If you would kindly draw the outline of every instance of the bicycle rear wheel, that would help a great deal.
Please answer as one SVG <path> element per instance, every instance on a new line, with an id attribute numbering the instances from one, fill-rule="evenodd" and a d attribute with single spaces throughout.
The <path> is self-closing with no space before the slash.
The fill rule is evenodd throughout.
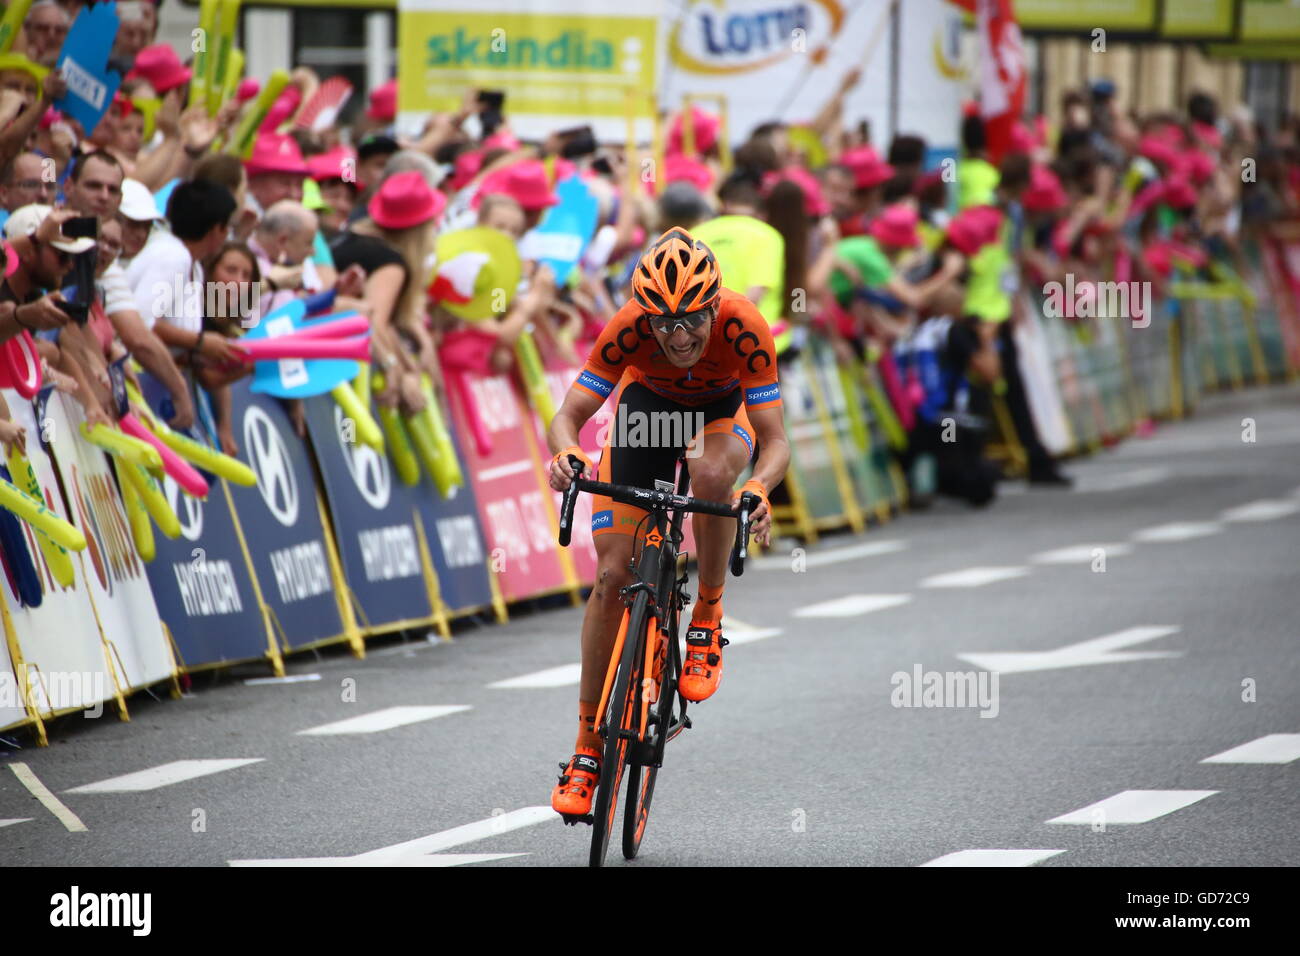
<path id="1" fill-rule="evenodd" d="M 639 726 L 640 676 L 649 599 L 647 594 L 643 591 L 638 593 L 629 612 L 627 632 L 615 680 L 605 714 L 605 742 L 600 779 L 593 808 L 593 831 L 589 862 L 590 867 L 603 866 L 618 807 L 618 795 L 625 770 L 630 737 Z"/>

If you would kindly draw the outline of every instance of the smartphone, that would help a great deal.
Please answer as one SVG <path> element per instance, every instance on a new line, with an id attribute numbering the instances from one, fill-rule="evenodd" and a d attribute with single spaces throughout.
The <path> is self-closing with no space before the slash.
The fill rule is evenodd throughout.
<path id="1" fill-rule="evenodd" d="M 479 120 L 484 136 L 489 136 L 499 128 L 504 120 L 503 111 L 505 96 L 504 91 L 494 90 L 479 90 L 477 100 L 483 108 L 479 115 Z"/>
<path id="2" fill-rule="evenodd" d="M 98 221 L 95 216 L 75 217 L 64 222 L 62 228 L 62 235 L 67 239 L 86 238 L 98 239 Z"/>
<path id="3" fill-rule="evenodd" d="M 566 159 L 575 159 L 593 154 L 597 151 L 598 145 L 591 126 L 585 126 L 574 129 L 563 131 L 558 134 L 563 142 L 560 151 L 560 157 Z"/>

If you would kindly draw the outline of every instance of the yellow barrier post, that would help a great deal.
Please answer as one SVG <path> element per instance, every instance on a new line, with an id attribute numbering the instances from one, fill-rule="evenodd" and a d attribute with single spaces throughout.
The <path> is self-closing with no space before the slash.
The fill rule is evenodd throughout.
<path id="1" fill-rule="evenodd" d="M 433 563 L 426 534 L 418 509 L 413 509 L 413 515 L 424 580 L 429 598 L 435 625 L 442 639 L 446 641 L 451 640 L 447 609 L 441 595 L 440 584 Z"/>
<path id="2" fill-rule="evenodd" d="M 335 596 L 346 640 L 357 658 L 365 658 L 365 649 L 364 638 L 358 626 L 349 588 L 345 579 L 330 517 L 319 487 L 314 491 L 322 526 L 322 533 Z"/>
<path id="3" fill-rule="evenodd" d="M 278 625 L 272 608 L 266 603 L 261 589 L 257 571 L 252 561 L 250 553 L 229 487 L 222 480 L 221 485 L 227 502 L 236 536 L 246 565 L 256 601 L 261 613 L 266 631 L 268 654 L 274 677 L 283 677 L 285 673 L 283 658 L 280 648 L 276 641 L 273 623 Z"/>
<path id="4" fill-rule="evenodd" d="M 48 746 L 49 742 L 44 720 L 30 698 L 26 667 L 8 604 L 4 595 L 0 592 L 0 623 L 2 623 L 11 664 L 15 677 L 21 684 L 20 691 L 28 722 L 34 726 L 38 745 L 42 747 Z"/>
<path id="5" fill-rule="evenodd" d="M 808 382 L 809 391 L 813 398 L 817 418 L 822 430 L 835 482 L 840 498 L 844 516 L 853 532 L 859 533 L 866 527 L 861 510 L 858 505 L 853 484 L 846 465 L 834 422 L 831 416 L 816 366 L 812 362 L 810 354 L 806 351 L 800 356 Z"/>

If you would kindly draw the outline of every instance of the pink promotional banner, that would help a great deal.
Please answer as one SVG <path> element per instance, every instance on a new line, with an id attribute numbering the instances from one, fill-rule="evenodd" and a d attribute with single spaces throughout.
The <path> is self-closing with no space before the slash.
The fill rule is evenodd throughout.
<path id="1" fill-rule="evenodd" d="M 476 497 L 489 555 L 489 563 L 507 603 L 576 587 L 567 555 L 560 555 L 556 514 L 546 486 L 530 411 L 518 386 L 509 375 L 484 375 L 471 371 L 454 371 L 444 366 L 446 378 L 459 375 L 463 388 L 448 388 L 453 430 L 464 437 L 473 434 L 471 422 L 476 420 L 489 440 L 485 449 L 478 441 L 466 440 L 461 445 L 465 468 Z"/>

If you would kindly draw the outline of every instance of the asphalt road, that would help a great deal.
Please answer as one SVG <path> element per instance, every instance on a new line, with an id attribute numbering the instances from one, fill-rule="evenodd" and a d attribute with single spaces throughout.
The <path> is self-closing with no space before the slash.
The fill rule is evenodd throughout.
<path id="1" fill-rule="evenodd" d="M 1271 866 L 1300 864 L 1300 611 L 1300 388 L 1278 388 L 1211 400 L 1190 420 L 1065 467 L 1078 481 L 1069 492 L 1007 485 L 995 506 L 978 512 L 950 502 L 855 536 L 830 536 L 800 556 L 786 542 L 727 589 L 732 645 L 718 695 L 692 709 L 695 726 L 670 745 L 640 858 L 625 864 L 612 846 L 611 865 L 918 865 L 938 861 L 1055 866 Z M 290 659 L 291 683 L 244 684 L 264 668 L 198 676 L 185 700 L 132 698 L 131 720 L 66 718 L 54 725 L 50 748 L 0 752 L 0 861 L 7 865 L 215 865 L 302 860 L 413 865 L 583 865 L 590 830 L 564 827 L 549 809 L 549 791 L 574 739 L 578 609 L 521 613 L 505 627 L 460 628 L 452 642 L 377 642 L 363 661 L 339 651 Z M 938 697 L 947 706 L 896 706 L 917 672 L 984 675 L 985 702 Z M 148 789 L 69 791 L 180 761 L 252 760 Z M 368 733 L 305 734 L 301 731 L 380 712 Z M 53 796 L 43 804 L 11 768 L 22 761 Z M 550 687 L 491 686 L 553 669 Z M 1244 762 L 1203 762 L 1256 740 Z M 48 807 L 58 801 L 86 827 L 72 831 Z M 1256 442 L 1241 441 L 1246 417 L 1255 420 Z M 383 719 L 420 718 L 388 729 L 372 730 Z M 955 857 L 964 851 L 1038 851 Z"/>

